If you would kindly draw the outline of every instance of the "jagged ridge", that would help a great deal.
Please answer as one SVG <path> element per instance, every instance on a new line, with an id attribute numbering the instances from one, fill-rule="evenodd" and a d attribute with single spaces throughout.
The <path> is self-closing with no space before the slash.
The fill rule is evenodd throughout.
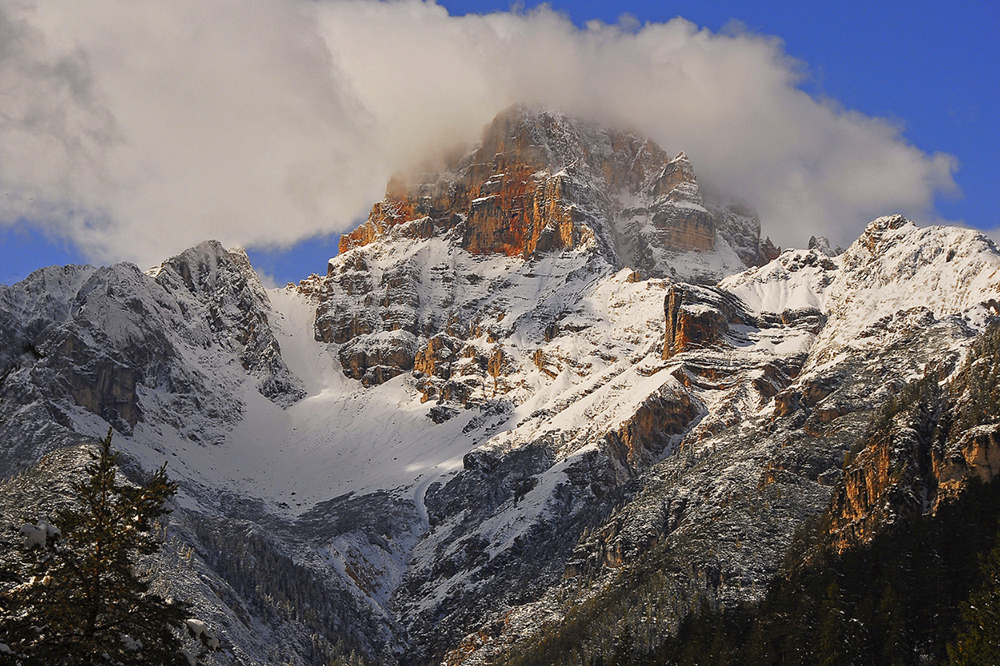
<path id="1" fill-rule="evenodd" d="M 918 229 L 898 216 L 878 219 L 839 257 L 820 247 L 787 251 L 771 262 L 709 286 L 650 277 L 623 260 L 633 250 L 614 234 L 641 217 L 647 239 L 656 237 L 655 206 L 693 201 L 684 160 L 662 161 L 641 141 L 615 152 L 610 132 L 582 128 L 550 113 L 524 132 L 524 150 L 559 187 L 498 193 L 496 215 L 521 214 L 498 235 L 468 231 L 475 194 L 452 227 L 445 212 L 382 227 L 332 261 L 327 275 L 272 293 L 261 289 L 243 255 L 206 242 L 145 275 L 133 267 L 47 269 L 2 292 L 0 393 L 5 463 L 24 469 L 53 446 L 77 443 L 113 424 L 134 466 L 155 466 L 168 457 L 183 489 L 174 525 L 178 562 L 190 547 L 197 577 L 177 562 L 172 569 L 226 631 L 234 662 L 272 661 L 268 640 L 310 664 L 329 656 L 316 646 L 342 639 L 381 664 L 503 661 L 520 640 L 533 641 L 545 621 L 558 627 L 576 602 L 621 594 L 631 635 L 662 636 L 701 598 L 718 605 L 757 600 L 799 523 L 829 507 L 842 477 L 842 463 L 878 406 L 930 367 L 951 374 L 980 330 L 996 316 L 1000 257 L 992 243 L 973 232 L 939 227 Z M 568 234 L 517 207 L 539 198 L 583 210 Z M 600 150 L 570 168 L 563 158 L 593 144 L 647 166 L 605 179 Z M 972 432 L 949 453 L 950 479 L 960 485 L 959 453 L 992 458 L 993 435 Z M 701 254 L 674 248 L 652 258 L 697 278 Z M 608 183 L 646 201 L 618 210 L 601 194 Z M 645 598 L 631 582 L 656 571 L 657 598 Z M 447 186 L 429 209 L 446 211 L 458 200 Z M 463 173 L 481 168 L 485 183 L 498 173 L 488 162 L 471 160 Z M 551 136 L 584 137 L 562 144 Z M 571 200 L 573 186 L 589 195 Z"/>

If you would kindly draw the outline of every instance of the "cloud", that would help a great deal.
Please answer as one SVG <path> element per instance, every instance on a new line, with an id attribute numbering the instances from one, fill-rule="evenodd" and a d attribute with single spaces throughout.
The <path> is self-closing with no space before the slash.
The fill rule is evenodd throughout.
<path id="1" fill-rule="evenodd" d="M 761 213 L 766 233 L 784 243 L 800 244 L 814 232 L 848 243 L 870 218 L 891 211 L 932 218 L 934 194 L 954 190 L 952 156 L 926 154 L 905 141 L 898 126 L 814 99 L 799 89 L 802 65 L 788 58 L 780 41 L 733 28 L 716 35 L 681 19 L 640 26 L 630 16 L 614 27 L 594 22 L 582 30 L 551 9 L 454 18 L 434 2 L 354 0 L 97 0 L 87 3 L 5 0 L 0 15 L 0 225 L 26 218 L 75 241 L 96 260 L 130 259 L 147 266 L 209 236 L 230 244 L 287 246 L 302 239 L 352 227 L 382 193 L 389 174 L 472 142 L 497 112 L 515 101 L 546 106 L 632 129 L 652 137 L 668 151 L 687 150 L 701 179 L 752 203 Z"/>

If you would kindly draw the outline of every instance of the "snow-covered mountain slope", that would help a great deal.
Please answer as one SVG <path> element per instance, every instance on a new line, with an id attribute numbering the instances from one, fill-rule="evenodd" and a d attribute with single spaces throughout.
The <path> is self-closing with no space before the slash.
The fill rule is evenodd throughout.
<path id="1" fill-rule="evenodd" d="M 827 506 L 848 452 L 878 403 L 930 368 L 947 375 L 998 307 L 1000 257 L 994 244 L 974 232 L 942 227 L 919 229 L 900 217 L 879 218 L 839 257 L 819 248 L 787 251 L 761 267 L 759 228 L 751 213 L 704 200 L 685 156 L 669 159 L 649 141 L 518 107 L 497 118 L 478 147 L 447 172 L 391 191 L 330 262 L 327 273 L 284 289 L 264 290 L 243 253 L 207 241 L 145 274 L 133 266 L 48 268 L 0 292 L 0 476 L 31 468 L 46 453 L 81 444 L 113 427 L 133 475 L 164 463 L 181 486 L 163 566 L 218 627 L 226 649 L 218 663 L 321 663 L 339 649 L 354 649 L 374 664 L 501 663 L 510 648 L 561 622 L 573 605 L 613 592 L 632 574 L 663 577 L 657 603 L 669 609 L 641 631 L 668 631 L 699 598 L 726 603 L 758 599 L 798 524 Z M 59 452 L 22 478 L 49 478 L 77 459 Z M 16 477 L 0 493 L 26 493 Z"/>
<path id="2" fill-rule="evenodd" d="M 768 265 L 727 278 L 715 289 L 673 284 L 666 298 L 667 343 L 658 374 L 679 379 L 687 396 L 703 410 L 666 449 L 675 453 L 655 461 L 630 483 L 616 509 L 583 534 L 566 562 L 564 576 L 527 603 L 520 602 L 466 636 L 447 658 L 448 663 L 505 663 L 504 655 L 526 649 L 543 633 L 558 643 L 560 623 L 569 616 L 579 632 L 582 608 L 603 608 L 618 624 L 576 638 L 582 654 L 613 654 L 613 647 L 601 643 L 627 634 L 654 643 L 703 598 L 726 605 L 753 603 L 776 570 L 796 528 L 805 518 L 828 508 L 834 487 L 843 482 L 841 469 L 845 454 L 860 443 L 874 410 L 912 380 L 926 375 L 948 377 L 986 322 L 996 320 L 1000 254 L 990 241 L 971 231 L 942 227 L 919 229 L 901 217 L 877 219 L 842 256 L 830 257 L 817 250 L 787 251 Z M 978 467 L 956 475 L 967 477 L 986 473 Z M 529 559 L 538 553 L 520 546 Z M 953 464 L 971 466 L 959 456 Z"/>
<path id="3" fill-rule="evenodd" d="M 840 256 L 830 258 L 818 251 L 787 251 L 768 265 L 726 278 L 719 285 L 743 300 L 751 311 L 779 314 L 788 310 L 817 309 L 829 318 L 816 343 L 815 362 L 824 362 L 844 344 L 855 346 L 871 341 L 876 331 L 904 313 L 911 318 L 922 316 L 935 320 L 960 313 L 981 321 L 983 307 L 996 307 L 996 296 L 1000 287 L 1000 261 L 995 244 L 980 233 L 966 229 L 938 226 L 919 229 L 901 216 L 888 216 L 873 221 L 858 240 Z"/>
<path id="4" fill-rule="evenodd" d="M 723 600 L 752 600 L 771 575 L 797 524 L 826 505 L 844 454 L 875 405 L 931 365 L 954 365 L 965 344 L 988 318 L 999 287 L 991 277 L 999 261 L 995 246 L 976 233 L 946 228 L 918 229 L 901 218 L 882 218 L 839 258 L 815 250 L 787 252 L 770 264 L 729 278 L 713 289 L 639 277 L 631 270 L 614 271 L 601 254 L 581 247 L 531 258 L 470 254 L 438 238 L 378 240 L 332 261 L 329 278 L 307 282 L 285 298 L 335 299 L 344 294 L 388 308 L 384 321 L 423 321 L 407 339 L 414 349 L 414 370 L 400 372 L 383 384 L 337 378 L 370 420 L 394 422 L 417 450 L 447 444 L 433 471 L 397 481 L 423 523 L 406 564 L 369 566 L 382 580 L 380 600 L 391 588 L 398 620 L 407 631 L 410 659 L 420 661 L 462 643 L 462 633 L 493 617 L 524 618 L 519 630 L 531 636 L 540 618 L 557 621 L 566 572 L 616 571 L 656 544 L 684 562 L 698 561 L 694 577 L 679 570 L 674 601 L 709 592 Z M 366 478 L 368 466 L 387 467 L 387 452 L 354 462 L 357 478 Z M 384 562 L 382 556 L 361 542 L 350 551 L 357 563 Z M 328 345 L 329 356 L 350 361 L 355 339 Z M 347 300 L 319 311 L 320 338 L 326 312 L 365 312 Z M 456 653 L 474 661 L 503 654 L 478 647 Z M 409 406 L 387 413 L 369 407 L 375 400 Z M 357 280 L 387 285 L 375 300 Z M 673 323 L 665 311 L 675 294 L 680 304 Z M 665 355 L 662 342 L 670 334 L 681 346 Z M 371 451 L 391 451 L 391 435 Z M 937 292 L 951 270 L 951 292 Z M 392 300 L 397 287 L 409 301 Z M 401 420 L 410 409 L 417 421 Z"/>
<path id="5" fill-rule="evenodd" d="M 118 430 L 115 441 L 140 468 L 151 469 L 166 460 L 170 474 L 182 484 L 175 532 L 199 554 L 206 579 L 248 605 L 252 602 L 240 588 L 254 573 L 235 567 L 219 549 L 275 548 L 294 555 L 295 562 L 338 593 L 354 596 L 333 615 L 369 617 L 367 634 L 349 637 L 369 655 L 401 645 L 391 605 L 410 566 L 417 540 L 450 512 L 441 489 L 472 460 L 467 454 L 483 443 L 480 460 L 535 446 L 538 440 L 560 436 L 560 446 L 543 450 L 541 473 L 558 460 L 594 456 L 593 441 L 624 424 L 649 392 L 671 396 L 679 389 L 676 380 L 633 365 L 635 359 L 660 355 L 664 281 L 636 281 L 630 269 L 615 273 L 585 248 L 531 259 L 451 253 L 458 272 L 491 281 L 483 306 L 501 313 L 468 345 L 499 361 L 463 369 L 459 358 L 441 384 L 442 394 L 451 392 L 447 382 L 461 380 L 470 390 L 451 399 L 426 400 L 429 378 L 407 373 L 370 388 L 346 376 L 340 364 L 343 345 L 315 341 L 316 300 L 294 288 L 265 293 L 238 254 L 210 242 L 170 260 L 146 275 L 132 267 L 47 269 L 4 291 L 6 349 L 26 349 L 5 359 L 2 389 L 7 470 L 25 469 L 47 451 L 103 434 L 109 422 Z M 516 515 L 503 512 L 486 527 L 470 526 L 496 537 L 495 553 L 508 552 L 522 529 L 550 517 L 546 495 L 567 471 L 563 462 L 539 491 L 521 485 L 513 492 L 530 495 Z M 261 655 L 251 624 L 240 629 L 234 605 L 216 605 L 206 612 L 229 629 L 232 654 Z M 439 239 L 427 239 L 419 248 L 385 247 L 430 270 L 434 251 L 449 253 Z M 486 517 L 514 482 L 531 483 L 524 469 L 501 483 L 476 511 Z M 58 389 L 86 371 L 89 381 L 68 395 Z M 74 336 L 84 341 L 58 354 L 50 352 L 55 342 Z M 226 524 L 241 526 L 224 540 L 205 530 Z M 617 472 L 642 463 L 623 458 Z M 605 469 L 609 491 L 619 481 Z"/>
<path id="6" fill-rule="evenodd" d="M 170 588 L 193 596 L 203 612 L 229 634 L 220 662 L 263 663 L 291 654 L 319 663 L 340 643 L 372 655 L 393 640 L 386 609 L 388 585 L 399 578 L 421 523 L 411 500 L 377 495 L 354 499 L 351 492 L 365 486 L 393 488 L 420 476 L 406 468 L 436 455 L 432 444 L 397 466 L 384 464 L 401 451 L 378 450 L 366 477 L 357 463 L 387 431 L 381 422 L 360 417 L 375 404 L 386 415 L 396 410 L 398 401 L 387 394 L 350 399 L 352 388 L 336 363 L 313 338 L 314 305 L 306 307 L 298 296 L 280 291 L 267 294 L 241 251 L 227 251 L 214 241 L 193 248 L 145 275 L 133 266 L 47 268 L 21 283 L 1 288 L 3 357 L 0 369 L 0 424 L 4 477 L 27 469 L 49 451 L 89 441 L 114 426 L 116 443 L 137 471 L 163 465 L 182 486 L 171 527 Z M 367 549 L 368 559 L 385 563 L 364 593 L 358 593 L 357 558 L 349 546 L 357 542 Z M 398 430 L 387 428 L 398 444 L 401 432 L 432 421 L 400 418 Z M 327 608 L 322 617 L 304 614 L 307 606 Z M 436 459 L 442 461 L 462 453 L 445 451 Z M 271 296 L 281 304 L 284 314 L 272 307 Z M 281 355 L 284 346 L 293 371 Z M 371 549 L 368 537 L 382 545 Z M 8 521 L 25 518 L 7 513 Z"/>
<path id="7" fill-rule="evenodd" d="M 226 428 L 237 422 L 246 408 L 237 388 L 248 382 L 256 393 L 285 406 L 303 395 L 299 383 L 285 368 L 273 335 L 267 325 L 268 299 L 243 252 L 226 252 L 216 243 L 205 243 L 163 264 L 154 278 L 127 264 L 98 269 L 73 266 L 42 269 L 14 287 L 0 287 L 3 391 L 17 393 L 20 404 L 4 410 L 5 426 L 25 433 L 18 446 L 29 446 L 4 461 L 14 470 L 62 441 L 71 442 L 73 431 L 93 434 L 93 429 L 83 424 L 93 417 L 129 435 L 140 423 L 149 428 L 165 428 L 190 443 L 222 441 Z M 40 422 L 57 424 L 51 432 L 33 434 Z M 27 414 L 20 412 L 26 402 L 42 412 Z"/>

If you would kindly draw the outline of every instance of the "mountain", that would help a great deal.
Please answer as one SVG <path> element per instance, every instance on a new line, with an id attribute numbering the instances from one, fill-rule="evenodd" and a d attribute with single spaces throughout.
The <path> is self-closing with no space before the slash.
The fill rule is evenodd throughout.
<path id="1" fill-rule="evenodd" d="M 87 444 L 113 427 L 126 474 L 136 478 L 164 463 L 181 488 L 156 568 L 158 590 L 190 598 L 223 642 L 215 663 L 508 663 L 548 637 L 573 635 L 580 663 L 620 651 L 626 629 L 637 651 L 655 649 L 701 602 L 723 608 L 760 602 L 802 524 L 827 514 L 840 547 L 863 542 L 906 514 L 930 513 L 974 479 L 993 480 L 1000 454 L 992 426 L 981 418 L 960 437 L 905 447 L 866 437 L 888 403 L 919 378 L 970 383 L 969 352 L 999 315 L 1000 251 L 974 231 L 945 227 L 918 228 L 900 216 L 880 217 L 840 255 L 823 243 L 778 254 L 750 209 L 704 195 L 685 154 L 671 158 L 650 141 L 550 112 L 514 107 L 497 116 L 475 148 L 439 173 L 394 180 L 365 223 L 345 237 L 326 271 L 283 289 L 264 289 L 243 252 L 206 241 L 144 274 L 132 265 L 50 267 L 0 292 L 0 517 L 12 526 L 41 517 L 66 491 L 66 480 L 82 466 Z M 600 608 L 616 627 L 595 619 Z"/>
<path id="2" fill-rule="evenodd" d="M 411 369 L 447 380 L 460 368 L 446 364 L 448 377 L 441 377 L 431 356 L 457 352 L 468 338 L 506 339 L 519 322 L 556 325 L 587 283 L 598 277 L 630 267 L 637 277 L 674 277 L 690 281 L 715 283 L 720 277 L 761 262 L 759 219 L 745 207 L 707 203 L 701 194 L 689 159 L 682 153 L 671 160 L 654 142 L 579 122 L 551 112 L 535 113 L 517 105 L 500 114 L 485 131 L 481 145 L 458 162 L 450 172 L 417 178 L 415 183 L 391 182 L 385 199 L 374 206 L 366 223 L 340 239 L 340 255 L 330 262 L 325 280 L 310 280 L 301 290 L 318 300 L 317 329 L 322 342 L 347 344 L 339 351 L 341 363 L 352 377 L 372 386 Z M 424 338 L 434 339 L 429 350 L 418 348 Z M 426 396 L 437 395 L 440 387 L 432 386 Z"/>

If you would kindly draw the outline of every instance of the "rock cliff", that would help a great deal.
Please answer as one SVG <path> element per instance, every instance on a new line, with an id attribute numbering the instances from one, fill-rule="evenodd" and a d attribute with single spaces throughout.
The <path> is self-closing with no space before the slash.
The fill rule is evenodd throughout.
<path id="1" fill-rule="evenodd" d="M 13 287 L 0 286 L 0 342 L 0 394 L 9 398 L 0 405 L 5 427 L 24 434 L 12 437 L 12 445 L 0 451 L 12 471 L 27 461 L 60 445 L 80 443 L 79 433 L 74 434 L 82 410 L 111 424 L 121 433 L 131 434 L 139 423 L 170 422 L 195 441 L 220 435 L 200 428 L 205 417 L 224 424 L 237 422 L 245 406 L 241 398 L 230 394 L 237 377 L 251 377 L 260 393 L 279 405 L 288 405 L 304 395 L 299 381 L 288 371 L 268 322 L 270 307 L 266 293 L 242 250 L 226 251 L 217 242 L 204 243 L 167 261 L 148 276 L 127 263 L 104 268 L 77 266 L 43 268 Z M 49 415 L 40 431 L 35 424 L 40 414 L 22 414 L 16 406 L 31 396 L 33 409 Z M 27 456 L 21 446 L 28 446 L 34 453 Z M 228 366 L 231 362 L 240 369 L 235 373 Z"/>
<path id="2" fill-rule="evenodd" d="M 956 497 L 971 482 L 991 483 L 1000 471 L 1000 442 L 996 408 L 1000 403 L 993 372 L 1000 368 L 1000 326 L 995 324 L 972 344 L 961 367 L 952 373 L 948 366 L 931 368 L 923 377 L 913 380 L 883 406 L 873 424 L 871 433 L 856 444 L 844 466 L 844 475 L 831 504 L 828 521 L 833 545 L 840 549 L 868 541 L 882 529 L 901 518 L 936 511 L 941 503 Z"/>
<path id="3" fill-rule="evenodd" d="M 626 498 L 599 523 L 584 531 L 567 559 L 563 579 L 539 598 L 504 615 L 502 622 L 469 634 L 451 657 L 458 664 L 504 663 L 506 655 L 532 651 L 532 640 L 572 645 L 577 654 L 611 654 L 616 650 L 600 636 L 644 636 L 643 641 L 675 630 L 680 619 L 703 599 L 712 605 L 741 606 L 759 599 L 795 529 L 806 517 L 827 513 L 832 540 L 843 545 L 863 540 L 903 516 L 928 510 L 972 479 L 993 479 L 996 456 L 993 417 L 983 426 L 969 414 L 994 414 L 993 399 L 969 388 L 996 386 L 985 378 L 995 365 L 980 352 L 997 333 L 991 295 L 1000 287 L 1000 254 L 982 235 L 946 228 L 918 229 L 902 218 L 881 218 L 844 254 L 832 257 L 822 248 L 785 252 L 769 264 L 723 280 L 716 288 L 671 284 L 664 291 L 664 342 L 659 373 L 668 372 L 704 410 L 669 443 L 670 454 L 650 463 L 631 485 L 619 486 Z M 924 284 L 954 284 L 954 290 L 938 294 Z M 965 416 L 946 419 L 946 403 Z M 951 388 L 947 400 L 937 382 L 947 380 Z M 602 614 L 617 618 L 614 629 L 603 622 Z M 599 631 L 578 633 L 581 626 L 600 626 Z M 586 608 L 603 609 L 599 615 L 587 616 Z"/>
<path id="4" fill-rule="evenodd" d="M 181 490 L 167 529 L 162 584 L 193 599 L 224 641 L 214 663 L 324 664 L 352 658 L 385 665 L 501 663 L 563 630 L 564 645 L 608 661 L 637 636 L 653 645 L 699 605 L 741 607 L 759 600 L 803 521 L 826 513 L 836 538 L 857 542 L 909 512 L 930 511 L 974 480 L 992 480 L 998 472 L 1000 253 L 991 241 L 969 230 L 916 226 L 897 216 L 875 219 L 852 247 L 836 253 L 820 240 L 749 267 L 778 249 L 761 241 L 753 213 L 705 198 L 684 155 L 672 159 L 644 139 L 517 107 L 496 118 L 478 147 L 443 174 L 395 183 L 325 272 L 286 289 L 264 290 L 242 252 L 207 241 L 145 274 L 133 266 L 48 268 L 0 293 L 0 525 L 13 521 L 64 486 L 84 458 L 81 446 L 113 425 L 130 476 L 167 463 Z"/>
<path id="5" fill-rule="evenodd" d="M 601 128 L 551 112 L 538 112 L 516 105 L 499 114 L 485 131 L 479 146 L 444 173 L 417 177 L 411 183 L 397 178 L 390 183 L 384 200 L 375 204 L 366 223 L 340 239 L 341 254 L 391 235 L 420 239 L 456 231 L 462 248 L 475 254 L 499 253 L 526 258 L 557 249 L 571 249 L 595 240 L 615 266 L 628 265 L 650 275 L 661 275 L 671 267 L 662 262 L 670 253 L 714 250 L 720 233 L 750 266 L 760 261 L 759 222 L 753 212 L 741 206 L 705 205 L 690 161 L 683 152 L 672 159 L 653 142 L 634 135 Z"/>
<path id="6" fill-rule="evenodd" d="M 385 198 L 374 206 L 366 222 L 340 239 L 340 255 L 330 262 L 325 280 L 309 287 L 320 295 L 316 333 L 318 341 L 344 343 L 340 359 L 348 375 L 372 386 L 411 369 L 430 338 L 442 333 L 462 341 L 474 336 L 483 319 L 503 314 L 483 311 L 480 303 L 463 297 L 478 275 L 452 272 L 449 259 L 427 273 L 408 257 L 386 263 L 386 246 L 408 241 L 414 249 L 440 240 L 447 255 L 460 250 L 477 257 L 501 256 L 528 262 L 543 261 L 551 252 L 573 252 L 594 272 L 612 272 L 627 267 L 643 278 L 663 276 L 712 283 L 727 273 L 761 262 L 760 221 L 745 207 L 705 201 L 690 161 L 683 152 L 672 159 L 652 141 L 556 114 L 515 106 L 499 114 L 485 131 L 480 144 L 446 172 L 390 182 Z M 481 354 L 452 349 L 454 353 L 481 360 Z M 438 298 L 425 294 L 428 290 L 446 294 Z"/>

